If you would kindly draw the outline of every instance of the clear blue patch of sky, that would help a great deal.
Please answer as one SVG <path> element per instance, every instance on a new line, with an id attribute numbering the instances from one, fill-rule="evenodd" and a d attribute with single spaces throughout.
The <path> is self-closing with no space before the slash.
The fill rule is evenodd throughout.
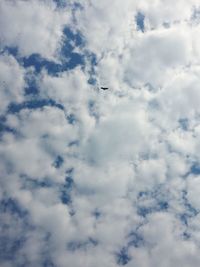
<path id="1" fill-rule="evenodd" d="M 99 209 L 95 209 L 92 213 L 93 216 L 98 220 L 102 215 L 102 214 Z"/>
<path id="2" fill-rule="evenodd" d="M 66 27 L 63 31 L 62 45 L 60 51 L 60 59 L 61 63 L 57 63 L 55 62 L 42 57 L 40 54 L 33 54 L 27 57 L 21 57 L 18 52 L 18 48 L 16 47 L 4 47 L 4 49 L 2 49 L 1 54 L 7 53 L 13 55 L 16 59 L 24 68 L 33 67 L 35 68 L 36 73 L 40 73 L 42 69 L 46 69 L 49 74 L 52 75 L 56 75 L 61 72 L 73 69 L 78 66 L 84 66 L 85 62 L 85 55 L 75 52 L 74 49 L 78 47 L 84 47 L 85 42 L 83 37 L 80 32 L 74 32 L 68 27 Z"/>
<path id="3" fill-rule="evenodd" d="M 182 176 L 185 180 L 189 175 L 193 174 L 194 175 L 199 175 L 200 173 L 200 163 L 198 162 L 192 162 L 190 167 L 189 170 Z"/>
<path id="4" fill-rule="evenodd" d="M 188 240 L 191 238 L 191 234 L 189 232 L 185 231 L 184 233 L 183 231 L 183 239 Z"/>
<path id="5" fill-rule="evenodd" d="M 50 99 L 32 99 L 34 100 L 26 101 L 24 102 L 19 104 L 15 103 L 11 103 L 8 108 L 8 113 L 17 113 L 21 111 L 23 109 L 35 109 L 42 108 L 46 106 L 50 106 L 58 108 L 62 110 L 64 110 L 63 106 L 62 105 L 55 102 L 54 100 Z"/>
<path id="6" fill-rule="evenodd" d="M 9 54 L 15 57 L 16 59 L 18 56 L 18 48 L 13 46 L 14 47 L 5 46 L 2 50 L 1 52 L 0 50 L 0 54 Z"/>
<path id="7" fill-rule="evenodd" d="M 54 167 L 56 168 L 60 168 L 62 165 L 64 161 L 62 157 L 59 155 L 58 155 L 55 160 L 53 164 Z"/>
<path id="8" fill-rule="evenodd" d="M 36 82 L 33 78 L 32 80 L 28 79 L 30 80 L 26 81 L 25 94 L 26 95 L 35 95 L 39 93 L 38 87 Z"/>
<path id="9" fill-rule="evenodd" d="M 20 134 L 15 130 L 17 129 L 12 128 L 9 126 L 7 124 L 6 119 L 7 121 L 6 116 L 0 116 L 0 141 L 1 139 L 3 135 L 3 134 L 7 133 L 11 133 L 16 136 Z"/>
<path id="10" fill-rule="evenodd" d="M 34 71 L 34 73 L 30 75 L 31 74 L 27 74 L 25 77 L 26 86 L 24 90 L 25 91 L 25 95 L 33 95 L 33 96 L 38 94 L 39 92 L 38 86 L 37 83 L 36 74 Z"/>
<path id="11" fill-rule="evenodd" d="M 62 189 L 60 198 L 62 203 L 63 204 L 68 205 L 72 202 L 70 192 L 67 190 L 63 190 Z"/>
<path id="12" fill-rule="evenodd" d="M 131 258 L 128 252 L 128 248 L 127 247 L 123 247 L 120 251 L 116 253 L 116 260 L 118 265 L 124 265 L 128 264 L 131 259 Z"/>
<path id="13" fill-rule="evenodd" d="M 19 237 L 11 238 L 10 240 L 8 232 L 7 234 L 5 230 L 4 235 L 1 235 L 0 233 L 0 263 L 3 261 L 14 261 L 17 256 L 18 253 L 20 249 L 21 249 L 25 242 L 23 238 Z"/>
<path id="14" fill-rule="evenodd" d="M 191 167 L 190 169 L 190 173 L 195 175 L 199 175 L 200 173 L 200 164 L 199 163 L 194 163 Z"/>
<path id="15" fill-rule="evenodd" d="M 185 209 L 183 213 L 180 214 L 180 219 L 183 224 L 188 225 L 188 220 L 191 218 L 196 216 L 196 215 L 200 212 L 196 210 L 191 204 L 188 200 L 187 195 L 187 191 L 185 190 L 182 191 L 182 196 L 183 204 Z"/>
<path id="16" fill-rule="evenodd" d="M 57 267 L 57 266 L 53 261 L 50 256 L 50 254 L 47 258 L 47 256 L 43 258 L 45 259 L 42 260 L 42 267 Z"/>
<path id="17" fill-rule="evenodd" d="M 135 17 L 136 22 L 137 26 L 137 30 L 140 31 L 144 32 L 145 30 L 144 19 L 145 21 L 145 15 L 143 13 L 139 12 L 138 12 Z"/>
<path id="18" fill-rule="evenodd" d="M 73 141 L 72 141 L 68 143 L 68 147 L 77 146 L 80 144 L 79 140 L 75 140 Z"/>
<path id="19" fill-rule="evenodd" d="M 72 113 L 68 115 L 67 118 L 69 124 L 75 124 L 77 120 L 75 115 Z"/>
<path id="20" fill-rule="evenodd" d="M 54 4 L 55 2 L 58 8 L 63 8 L 67 6 L 67 2 L 69 1 L 66 0 L 53 0 Z"/>
<path id="21" fill-rule="evenodd" d="M 190 204 L 187 198 L 187 191 L 183 190 L 182 193 L 182 198 L 184 207 L 184 211 L 178 215 L 179 218 L 183 225 L 188 226 L 188 222 L 191 218 L 196 216 L 199 212 Z"/>
<path id="22" fill-rule="evenodd" d="M 58 73 L 73 69 L 79 65 L 83 66 L 84 64 L 84 56 L 75 52 L 69 52 L 68 50 L 67 59 L 65 54 L 66 61 L 62 63 L 56 63 L 53 61 L 48 60 L 42 57 L 38 54 L 32 54 L 31 56 L 22 58 L 22 60 L 21 58 L 22 64 L 25 68 L 30 67 L 34 67 L 37 73 L 41 72 L 42 69 L 46 69 L 49 75 L 55 76 L 59 74 Z"/>
<path id="23" fill-rule="evenodd" d="M 64 188 L 68 190 L 72 190 L 74 186 L 74 182 L 72 177 L 71 176 L 67 176 L 65 180 L 65 183 L 63 187 Z"/>
<path id="24" fill-rule="evenodd" d="M 149 214 L 155 212 L 162 211 L 166 211 L 169 209 L 168 196 L 166 192 L 165 191 L 164 185 L 158 185 L 151 191 L 142 191 L 138 193 L 137 204 L 137 212 L 139 216 L 145 217 Z M 149 205 L 144 204 L 145 202 L 145 200 L 153 200 L 153 204 Z"/>
<path id="25" fill-rule="evenodd" d="M 128 247 L 133 246 L 137 248 L 143 246 L 144 246 L 144 240 L 142 236 L 138 233 L 134 231 L 130 233 L 128 237 L 129 238 Z"/>
<path id="26" fill-rule="evenodd" d="M 85 241 L 71 241 L 67 244 L 67 248 L 68 250 L 73 252 L 77 250 L 88 250 L 86 249 L 90 246 L 94 246 L 93 247 L 98 245 L 98 241 L 95 239 L 90 237 Z"/>
<path id="27" fill-rule="evenodd" d="M 67 175 L 65 181 L 65 182 L 62 186 L 60 190 L 60 198 L 62 203 L 66 205 L 68 205 L 72 203 L 72 199 L 71 194 L 73 189 L 75 185 L 74 186 L 74 181 L 71 175 Z"/>
<path id="28" fill-rule="evenodd" d="M 68 57 L 68 53 L 69 51 L 72 52 L 75 47 L 83 47 L 85 45 L 85 41 L 81 33 L 80 32 L 76 32 L 72 31 L 69 27 L 65 27 L 63 31 L 64 36 L 63 45 L 61 51 L 62 49 L 64 56 L 66 52 L 66 57 Z"/>
<path id="29" fill-rule="evenodd" d="M 137 211 L 138 215 L 143 216 L 141 217 L 145 217 L 149 214 L 155 212 L 163 211 L 167 211 L 169 207 L 169 205 L 167 201 L 159 201 L 161 202 L 157 202 L 154 206 L 144 206 L 142 205 L 137 207 Z"/>
<path id="30" fill-rule="evenodd" d="M 21 217 L 25 217 L 28 214 L 26 210 L 22 209 L 22 207 L 20 207 L 20 206 L 17 202 L 17 201 L 11 198 L 5 198 L 0 201 L 0 209 L 1 213 L 9 213 L 17 215 L 17 216 L 23 218 Z"/>
<path id="31" fill-rule="evenodd" d="M 178 119 L 180 120 L 178 121 L 181 128 L 185 131 L 187 131 L 189 126 L 189 120 L 186 118 L 180 118 L 182 119 Z"/>
<path id="32" fill-rule="evenodd" d="M 89 72 L 89 76 L 88 83 L 92 84 L 96 84 L 95 72 L 94 68 L 97 64 L 97 60 L 95 54 L 88 51 L 85 48 L 84 50 L 85 42 L 84 38 L 80 32 L 76 32 L 69 28 L 70 27 L 65 27 L 63 31 L 62 45 L 59 53 L 60 55 L 60 63 L 55 62 L 44 58 L 39 54 L 33 54 L 27 57 L 21 57 L 18 52 L 18 47 L 5 47 L 1 52 L 13 55 L 19 63 L 25 68 L 34 67 L 35 71 L 35 76 L 41 72 L 44 68 L 48 73 L 48 74 L 54 76 L 58 76 L 62 72 L 66 71 L 71 70 L 79 66 L 84 69 L 86 60 L 89 64 L 90 67 Z M 27 87 L 25 89 L 25 94 L 34 94 L 38 93 L 38 88 L 33 76 L 32 78 L 26 78 L 27 83 Z M 76 47 L 80 49 L 78 50 L 82 50 L 82 53 L 75 52 Z"/>
<path id="33" fill-rule="evenodd" d="M 54 4 L 55 2 L 57 7 L 63 9 L 61 8 L 69 7 L 73 10 L 71 11 L 75 11 L 79 9 L 82 9 L 82 5 L 79 3 L 75 1 L 76 2 L 70 3 L 70 1 L 66 0 L 53 0 Z"/>
<path id="34" fill-rule="evenodd" d="M 86 51 L 85 54 L 85 56 L 87 60 L 90 64 L 89 65 L 90 67 L 88 71 L 89 76 L 88 83 L 92 85 L 96 85 L 97 83 L 96 77 L 95 66 L 97 66 L 97 59 L 95 54 L 94 53 L 90 53 Z"/>
<path id="35" fill-rule="evenodd" d="M 73 69 L 78 66 L 84 66 L 85 62 L 84 57 L 84 55 L 76 52 L 73 50 L 78 47 L 80 48 L 84 46 L 84 39 L 80 32 L 73 32 L 69 27 L 65 27 L 63 31 L 62 45 L 60 51 L 60 59 L 61 63 L 57 63 L 53 61 L 48 60 L 42 57 L 41 55 L 37 54 L 33 54 L 28 57 L 21 58 L 20 60 L 23 66 L 26 68 L 31 66 L 34 67 L 37 73 L 41 72 L 42 69 L 46 69 L 47 71 L 50 75 L 56 75 L 61 72 Z"/>

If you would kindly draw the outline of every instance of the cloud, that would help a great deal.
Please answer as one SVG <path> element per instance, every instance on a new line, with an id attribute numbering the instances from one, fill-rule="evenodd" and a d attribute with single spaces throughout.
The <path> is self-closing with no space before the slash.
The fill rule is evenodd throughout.
<path id="1" fill-rule="evenodd" d="M 9 104 L 14 101 L 17 102 L 22 102 L 24 98 L 24 89 L 25 83 L 24 76 L 25 72 L 23 68 L 19 65 L 15 58 L 9 55 L 1 55 L 0 58 L 0 81 L 1 79 L 0 88 L 0 97 L 1 105 L 0 110 L 1 114 L 5 112 Z"/>
<path id="2" fill-rule="evenodd" d="M 139 38 L 133 42 L 124 58 L 125 78 L 131 86 L 137 86 L 143 83 L 149 83 L 155 87 L 162 86 L 162 84 L 166 82 L 169 77 L 173 75 L 171 71 L 176 68 L 179 67 L 179 68 L 186 65 L 190 63 L 191 43 L 189 42 L 189 38 L 186 33 L 187 29 L 183 32 L 180 31 L 179 28 L 174 28 L 172 29 L 163 30 L 147 33 Z M 142 53 L 142 57 L 140 56 Z"/>
<path id="3" fill-rule="evenodd" d="M 116 267 L 121 265 L 149 267 L 162 266 L 198 266 L 200 262 L 199 253 L 199 161 L 199 57 L 198 46 L 199 20 L 198 1 L 151 1 L 143 0 L 136 3 L 132 1 L 81 1 L 4 1 L 0 2 L 0 33 L 1 37 L 0 66 L 0 241 L 0 266 L 60 267 L 73 266 L 95 266 Z M 100 86 L 107 86 L 109 90 L 101 91 Z"/>
<path id="4" fill-rule="evenodd" d="M 174 3 L 170 0 L 170 1 L 161 0 L 159 1 L 154 1 L 150 3 L 146 1 L 141 1 L 139 4 L 139 8 L 144 12 L 146 19 L 146 24 L 149 28 L 153 28 L 153 29 L 161 27 L 164 23 L 171 25 L 175 23 L 179 23 L 185 20 L 189 21 L 191 18 L 193 14 L 193 12 L 199 5 L 198 1 L 194 0 L 188 1 L 181 1 L 179 0 Z"/>
<path id="5" fill-rule="evenodd" d="M 73 126 L 67 123 L 63 111 L 52 107 L 46 107 L 45 109 L 33 110 L 23 109 L 17 116 L 13 115 L 8 116 L 7 124 L 12 128 L 15 128 L 21 137 L 16 137 L 9 134 L 4 135 L 1 151 L 7 163 L 14 167 L 12 170 L 20 174 L 22 173 L 31 177 L 44 177 L 53 174 L 55 168 L 52 164 L 57 155 L 62 155 L 67 152 L 69 143 L 76 140 L 77 131 Z"/>
<path id="6" fill-rule="evenodd" d="M 70 14 L 66 10 L 62 11 L 56 9 L 56 5 L 51 1 L 48 2 L 44 1 L 6 1 L 2 0 L 0 5 L 1 29 L 1 46 L 17 47 L 20 54 L 24 56 L 28 56 L 35 53 L 40 54 L 44 57 L 49 58 L 55 58 L 56 53 L 60 46 L 62 34 L 62 30 L 64 25 L 68 23 L 70 18 Z"/>

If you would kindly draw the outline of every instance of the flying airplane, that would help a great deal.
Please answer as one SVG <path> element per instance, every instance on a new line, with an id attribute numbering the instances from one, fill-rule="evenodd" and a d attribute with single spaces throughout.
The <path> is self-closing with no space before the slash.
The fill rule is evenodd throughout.
<path id="1" fill-rule="evenodd" d="M 108 90 L 110 88 L 106 87 L 99 87 L 103 90 Z"/>

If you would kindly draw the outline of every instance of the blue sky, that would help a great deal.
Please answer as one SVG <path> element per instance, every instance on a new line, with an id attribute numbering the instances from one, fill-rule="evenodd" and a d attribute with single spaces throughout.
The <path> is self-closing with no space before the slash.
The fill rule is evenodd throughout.
<path id="1" fill-rule="evenodd" d="M 100 266 L 110 267 L 125 266 L 130 267 L 200 266 L 199 248 L 200 175 L 199 141 L 200 134 L 199 41 L 200 43 L 199 4 L 196 0 L 160 1 L 123 1 L 117 0 L 112 3 L 106 0 L 50 1 L 37 0 L 23 1 L 13 1 L 1 0 L 0 5 L 0 194 L 0 267 L 7 267 L 89 267 Z M 108 86 L 110 90 L 102 91 L 100 86 Z"/>

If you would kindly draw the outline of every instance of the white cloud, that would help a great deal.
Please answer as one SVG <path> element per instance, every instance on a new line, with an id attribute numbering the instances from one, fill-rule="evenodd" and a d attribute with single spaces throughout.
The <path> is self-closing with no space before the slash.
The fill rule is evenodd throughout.
<path id="1" fill-rule="evenodd" d="M 180 263 L 183 266 L 188 266 L 188 264 L 194 266 L 200 261 L 199 256 L 197 252 L 198 249 L 195 244 L 189 241 L 184 241 L 179 237 L 179 233 L 180 226 L 178 222 L 173 217 L 168 214 L 162 213 L 156 213 L 151 216 L 150 217 L 148 222 L 141 230 L 143 233 L 146 241 L 149 246 L 148 250 L 144 251 L 140 249 L 137 255 L 137 250 L 133 251 L 133 256 L 135 256 L 137 261 L 141 260 L 143 264 L 142 266 L 175 266 Z M 144 255 L 144 258 L 141 258 L 141 255 Z"/>
<path id="2" fill-rule="evenodd" d="M 24 85 L 25 87 L 24 75 L 25 71 L 24 70 L 17 62 L 14 58 L 14 57 L 6 55 L 1 55 L 0 58 L 0 112 L 3 113 L 11 102 L 22 102 L 24 98 Z"/>
<path id="3" fill-rule="evenodd" d="M 188 178 L 187 187 L 188 185 L 187 191 L 188 189 L 188 199 L 192 206 L 199 211 L 200 207 L 199 190 L 199 185 L 200 179 L 199 175 L 196 176 L 192 175 Z"/>
<path id="4" fill-rule="evenodd" d="M 37 53 L 44 57 L 51 59 L 55 57 L 57 51 L 60 45 L 62 34 L 63 26 L 68 23 L 70 18 L 70 14 L 65 10 L 61 11 L 56 9 L 56 5 L 51 1 L 15 1 L 9 1 L 3 0 L 0 4 L 0 22 L 1 26 L 0 30 L 1 38 L 1 42 L 3 46 L 7 46 L 16 47 L 19 49 L 19 53 L 23 56 L 28 56 L 34 53 Z"/>
<path id="5" fill-rule="evenodd" d="M 68 144 L 77 139 L 77 130 L 72 125 L 68 124 L 63 111 L 57 108 L 47 107 L 46 108 L 33 111 L 26 109 L 20 112 L 17 118 L 13 115 L 8 116 L 8 125 L 13 128 L 13 127 L 23 136 L 19 138 L 14 137 L 9 134 L 4 135 L 1 145 L 1 152 L 8 163 L 13 166 L 13 170 L 19 174 L 23 173 L 31 177 L 44 177 L 49 175 L 51 176 L 55 174 L 55 170 L 53 163 L 57 155 L 63 155 L 68 152 Z M 57 179 L 60 179 L 58 175 Z"/>
<path id="6" fill-rule="evenodd" d="M 199 6 L 199 2 L 196 0 L 192 0 L 188 1 L 184 0 L 179 0 L 175 2 L 171 0 L 168 1 L 164 0 L 155 0 L 150 2 L 146 1 L 141 1 L 140 0 L 139 7 L 143 13 L 144 11 L 145 17 L 146 15 L 147 24 L 149 24 L 150 28 L 156 28 L 160 27 L 164 23 L 174 24 L 175 23 L 180 23 L 181 21 L 190 20 L 192 16 L 194 9 L 194 8 Z"/>
<path id="7" fill-rule="evenodd" d="M 189 266 L 196 267 L 200 264 L 199 252 L 200 241 L 199 228 L 199 174 L 192 173 L 192 166 L 199 163 L 199 65 L 198 39 L 199 25 L 192 17 L 197 1 L 152 1 L 143 0 L 138 3 L 129 0 L 123 3 L 119 1 L 77 1 L 76 8 L 73 1 L 67 2 L 67 8 L 56 8 L 56 4 L 50 1 L 18 1 L 2 1 L 0 5 L 2 46 L 16 46 L 23 57 L 37 52 L 47 59 L 55 59 L 62 39 L 62 29 L 65 24 L 71 23 L 72 30 L 79 30 L 86 41 L 81 51 L 87 58 L 87 65 L 51 75 L 44 71 L 39 74 L 32 72 L 32 78 L 37 80 L 39 94 L 33 95 L 24 95 L 24 73 L 28 72 L 10 55 L 0 55 L 1 109 L 5 116 L 4 126 L 0 138 L 0 197 L 16 201 L 17 208 L 12 204 L 0 207 L 3 212 L 2 221 L 10 225 L 10 244 L 18 237 L 25 237 L 24 246 L 20 247 L 18 256 L 10 260 L 2 260 L 2 266 L 22 265 L 23 259 L 28 258 L 31 266 L 41 266 L 46 257 L 59 267 L 71 266 L 78 267 L 84 265 L 90 267 L 96 266 L 115 267 L 119 264 L 120 253 L 125 254 L 120 261 L 126 261 L 126 266 L 156 267 L 161 266 Z M 10 102 L 37 101 L 44 99 L 44 108 L 36 104 L 34 108 L 23 108 L 18 112 L 6 114 L 5 111 Z M 144 16 L 145 32 L 137 31 L 135 16 L 139 10 Z M 93 85 L 87 83 L 93 66 L 97 84 Z M 97 59 L 97 64 L 92 66 L 87 56 L 93 52 Z M 102 85 L 108 86 L 109 90 L 105 91 L 98 89 Z M 26 210 L 28 214 L 20 216 L 20 209 Z M 59 156 L 62 162 L 56 167 L 55 163 Z M 59 103 L 60 107 L 50 103 Z M 73 21 L 69 15 L 73 13 Z"/>
<path id="8" fill-rule="evenodd" d="M 150 32 L 140 36 L 135 40 L 130 43 L 129 50 L 125 53 L 124 57 L 124 61 L 122 63 L 124 66 L 125 79 L 133 86 L 137 86 L 141 84 L 150 83 L 155 87 L 162 86 L 173 74 L 175 68 L 184 66 L 189 64 L 190 60 L 191 44 L 187 35 L 187 30 L 183 25 L 180 30 L 180 28 L 167 29 L 153 32 Z"/>
<path id="9" fill-rule="evenodd" d="M 111 163 L 114 159 L 121 160 L 130 160 L 135 157 L 136 154 L 143 151 L 145 146 L 148 142 L 148 138 L 151 134 L 152 129 L 148 123 L 147 114 L 142 110 L 142 106 L 136 104 L 134 101 L 121 99 L 120 102 L 115 103 L 111 98 L 108 104 L 110 105 L 105 115 L 96 127 L 88 141 L 85 145 L 84 149 L 87 157 L 89 161 L 96 163 L 104 164 Z M 144 132 L 146 133 L 144 136 Z"/>

